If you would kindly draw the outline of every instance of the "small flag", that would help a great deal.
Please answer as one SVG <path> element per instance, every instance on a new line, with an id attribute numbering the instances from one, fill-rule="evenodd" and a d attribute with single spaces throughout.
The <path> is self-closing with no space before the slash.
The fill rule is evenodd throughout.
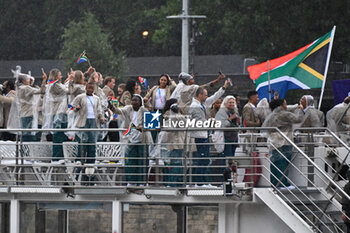
<path id="1" fill-rule="evenodd" d="M 286 92 L 292 89 L 298 89 L 323 88 L 324 82 L 326 75 L 332 44 L 331 42 L 334 35 L 335 28 L 333 30 L 309 44 L 291 53 L 278 58 L 273 59 L 266 62 L 250 66 L 247 69 L 252 80 L 254 80 L 260 99 L 269 98 L 269 84 L 271 89 L 279 91 L 279 95 L 281 98 L 285 98 Z"/>
<path id="2" fill-rule="evenodd" d="M 123 134 L 123 136 L 126 136 L 130 134 L 131 133 L 131 129 L 135 128 L 134 129 L 136 128 L 134 124 L 132 123 Z"/>
<path id="3" fill-rule="evenodd" d="M 49 80 L 48 84 L 53 84 L 58 82 L 60 80 L 56 79 L 58 80 Z"/>
<path id="4" fill-rule="evenodd" d="M 78 59 L 77 60 L 77 64 L 81 64 L 80 63 L 88 61 L 87 54 L 86 56 L 86 51 L 84 50 L 80 55 Z"/>
<path id="5" fill-rule="evenodd" d="M 147 89 L 147 79 L 140 76 L 139 75 L 139 80 L 142 86 L 146 89 Z"/>
<path id="6" fill-rule="evenodd" d="M 114 107 L 119 108 L 119 101 L 113 96 L 111 99 L 111 103 Z"/>
<path id="7" fill-rule="evenodd" d="M 73 110 L 74 110 L 74 107 L 70 104 L 68 104 L 68 109 Z"/>

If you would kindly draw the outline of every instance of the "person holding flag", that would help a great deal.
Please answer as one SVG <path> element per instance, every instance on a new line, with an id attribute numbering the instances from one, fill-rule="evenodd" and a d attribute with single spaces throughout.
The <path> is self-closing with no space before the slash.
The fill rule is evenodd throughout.
<path id="1" fill-rule="evenodd" d="M 49 81 L 46 87 L 45 95 L 43 101 L 43 129 L 58 128 L 67 128 L 68 122 L 67 115 L 66 113 L 68 109 L 68 98 L 69 90 L 65 85 L 61 83 L 62 79 L 62 73 L 57 69 L 52 69 L 49 74 Z M 53 132 L 52 136 L 53 144 L 53 161 L 57 161 L 64 158 L 62 143 L 68 140 L 68 138 L 64 132 Z M 67 76 L 68 81 L 73 79 L 73 72 L 72 72 Z M 42 76 L 46 78 L 46 74 L 44 71 Z"/>
<path id="2" fill-rule="evenodd" d="M 145 182 L 145 178 L 143 174 L 147 171 L 148 161 L 147 159 L 148 155 L 148 149 L 147 145 L 153 144 L 152 137 L 150 131 L 143 131 L 143 122 L 144 112 L 148 111 L 144 106 L 143 98 L 140 95 L 136 94 L 132 96 L 131 105 L 128 105 L 122 108 L 117 108 L 116 113 L 120 115 L 124 118 L 124 123 L 123 127 L 128 129 L 124 134 L 124 138 L 128 143 L 125 154 L 126 160 L 126 165 L 125 169 L 126 177 L 126 181 L 128 182 L 128 186 L 131 186 L 137 184 L 141 185 Z M 138 175 L 131 175 L 135 173 Z"/>
<path id="3" fill-rule="evenodd" d="M 85 93 L 85 89 L 86 83 L 84 78 L 84 74 L 79 70 L 75 70 L 77 71 L 73 71 L 74 76 L 72 81 L 69 82 L 69 91 L 72 100 L 77 96 L 80 94 L 81 94 Z"/>
<path id="4" fill-rule="evenodd" d="M 86 54 L 86 53 L 85 49 L 80 55 L 77 60 L 77 64 L 83 63 L 84 62 L 88 62 L 90 68 L 91 66 L 90 62 Z"/>
<path id="5" fill-rule="evenodd" d="M 93 94 L 94 90 L 94 83 L 88 83 L 86 86 L 86 92 L 79 95 L 72 101 L 72 107 L 77 115 L 76 128 L 99 128 L 101 123 L 102 125 L 105 121 L 100 99 L 95 95 Z M 96 132 L 84 132 L 79 135 L 78 141 L 83 140 L 84 143 L 88 143 L 90 145 L 84 145 L 84 150 L 77 153 L 83 158 L 83 162 L 90 163 L 95 163 L 95 147 L 94 143 L 96 143 L 98 137 Z"/>
<path id="6" fill-rule="evenodd" d="M 140 83 L 142 87 L 146 90 L 148 89 L 148 86 L 147 79 L 140 76 L 138 78 Z"/>

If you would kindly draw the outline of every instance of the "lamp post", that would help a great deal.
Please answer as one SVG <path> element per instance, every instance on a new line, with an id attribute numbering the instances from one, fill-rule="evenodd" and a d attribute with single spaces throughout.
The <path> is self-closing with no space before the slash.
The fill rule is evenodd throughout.
<path id="1" fill-rule="evenodd" d="M 149 32 L 147 30 L 142 32 L 143 39 L 147 39 L 147 38 L 149 34 Z"/>
<path id="2" fill-rule="evenodd" d="M 144 47 L 146 47 L 144 50 L 147 56 L 149 56 L 149 47 L 148 38 L 149 32 L 146 30 L 142 32 L 142 36 L 144 41 L 143 45 L 144 43 Z"/>
<path id="3" fill-rule="evenodd" d="M 188 22 L 190 18 L 206 18 L 206 16 L 202 15 L 189 15 L 188 12 L 189 0 L 183 0 L 183 6 L 182 13 L 181 15 L 173 16 L 168 16 L 165 18 L 172 19 L 182 19 L 182 44 L 181 65 L 181 71 L 184 72 L 188 73 L 189 71 L 189 43 L 188 26 Z"/>

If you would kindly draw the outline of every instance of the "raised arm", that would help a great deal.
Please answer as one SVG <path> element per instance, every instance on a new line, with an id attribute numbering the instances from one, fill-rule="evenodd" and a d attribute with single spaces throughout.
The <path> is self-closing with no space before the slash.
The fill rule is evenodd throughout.
<path id="1" fill-rule="evenodd" d="M 206 84 L 201 85 L 200 87 L 205 88 L 213 87 L 214 85 L 226 77 L 225 75 L 221 73 L 218 77 L 218 78 Z"/>

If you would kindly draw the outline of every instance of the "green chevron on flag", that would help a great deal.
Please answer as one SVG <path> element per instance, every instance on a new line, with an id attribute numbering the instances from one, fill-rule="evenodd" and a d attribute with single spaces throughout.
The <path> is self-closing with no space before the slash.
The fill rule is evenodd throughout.
<path id="1" fill-rule="evenodd" d="M 329 59 L 332 43 L 332 37 L 334 37 L 334 28 L 333 30 L 306 46 L 286 55 L 269 61 L 269 63 L 266 62 L 248 67 L 249 74 L 251 79 L 255 80 L 256 90 L 258 91 L 260 99 L 268 97 L 269 84 L 273 91 L 278 91 L 281 98 L 285 98 L 286 92 L 291 89 L 302 89 L 319 88 L 323 87 Z M 270 82 L 268 79 L 268 70 L 269 68 Z"/>

